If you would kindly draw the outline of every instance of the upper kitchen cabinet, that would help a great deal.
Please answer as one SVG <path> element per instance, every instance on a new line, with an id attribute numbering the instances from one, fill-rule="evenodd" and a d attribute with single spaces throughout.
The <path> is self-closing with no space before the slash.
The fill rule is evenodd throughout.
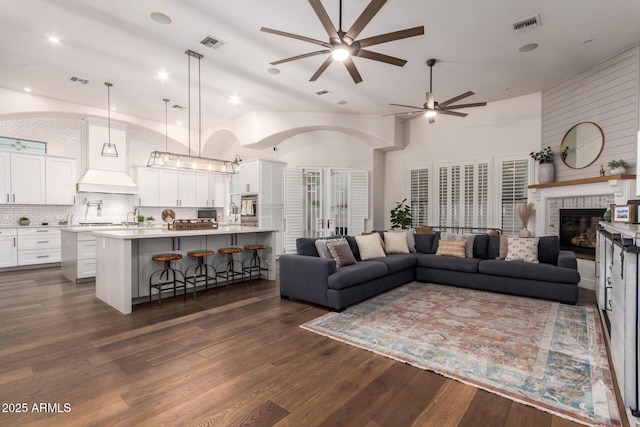
<path id="1" fill-rule="evenodd" d="M 138 196 L 135 204 L 138 206 L 159 206 L 158 169 L 144 166 L 136 166 L 134 170 L 135 177 L 138 188 Z"/>
<path id="2" fill-rule="evenodd" d="M 273 204 L 279 204 L 283 203 L 283 173 L 286 163 L 268 160 L 258 159 L 242 162 L 240 167 L 239 180 L 241 193 L 259 193 L 260 199 L 260 203 Z"/>
<path id="3" fill-rule="evenodd" d="M 45 156 L 19 153 L 0 152 L 0 190 L 2 191 L 0 199 L 0 203 L 5 204 L 45 204 L 46 200 L 45 193 L 46 189 L 45 166 Z"/>
<path id="4" fill-rule="evenodd" d="M 215 207 L 226 207 L 228 204 L 228 191 L 232 175 L 213 173 L 209 175 L 209 190 L 210 204 L 206 206 Z"/>
<path id="5" fill-rule="evenodd" d="M 74 159 L 54 157 L 47 156 L 45 161 L 46 191 L 46 203 L 50 205 L 72 205 L 75 203 L 76 169 L 76 162 Z"/>

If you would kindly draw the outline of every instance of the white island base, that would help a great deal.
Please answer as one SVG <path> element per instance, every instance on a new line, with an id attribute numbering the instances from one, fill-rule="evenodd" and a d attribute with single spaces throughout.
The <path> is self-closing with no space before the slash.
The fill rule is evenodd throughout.
<path id="1" fill-rule="evenodd" d="M 268 280 L 275 280 L 275 230 L 240 226 L 224 226 L 214 230 L 199 230 L 179 231 L 158 229 L 98 231 L 92 232 L 96 237 L 96 296 L 100 299 L 124 314 L 130 314 L 134 303 L 149 300 L 149 278 L 152 272 L 164 266 L 150 259 L 154 254 L 169 253 L 180 253 L 184 258 L 171 266 L 184 272 L 188 266 L 197 262 L 187 256 L 188 251 L 207 249 L 215 251 L 214 260 L 207 259 L 207 263 L 215 265 L 225 260 L 227 255 L 218 254 L 218 248 L 233 246 L 243 248 L 248 244 L 262 244 L 268 248 L 258 254 L 268 261 Z M 252 255 L 245 250 L 241 255 L 243 259 Z"/>

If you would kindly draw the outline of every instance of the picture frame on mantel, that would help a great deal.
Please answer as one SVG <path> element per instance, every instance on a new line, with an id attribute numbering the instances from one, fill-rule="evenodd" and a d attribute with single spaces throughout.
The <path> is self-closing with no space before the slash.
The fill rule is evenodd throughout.
<path id="1" fill-rule="evenodd" d="M 614 205 L 611 218 L 612 222 L 623 223 L 633 223 L 635 220 L 635 216 L 636 210 L 634 205 L 629 204 L 627 205 Z"/>

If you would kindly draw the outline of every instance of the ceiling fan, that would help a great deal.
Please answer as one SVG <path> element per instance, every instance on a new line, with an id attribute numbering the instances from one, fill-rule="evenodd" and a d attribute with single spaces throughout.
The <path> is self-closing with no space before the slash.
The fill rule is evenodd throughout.
<path id="1" fill-rule="evenodd" d="M 430 85 L 429 92 L 426 92 L 426 102 L 422 107 L 418 107 L 400 104 L 388 104 L 390 105 L 411 108 L 415 111 L 391 114 L 394 115 L 424 113 L 425 116 L 428 117 L 429 123 L 434 123 L 436 114 L 440 114 L 451 115 L 459 117 L 466 117 L 468 114 L 455 111 L 450 111 L 464 108 L 486 106 L 486 102 L 482 102 L 466 104 L 450 105 L 470 96 L 475 92 L 469 91 L 450 99 L 440 103 L 434 101 L 432 86 L 432 75 L 433 67 L 436 63 L 436 59 L 430 59 L 426 61 L 430 69 L 430 76 L 429 81 Z M 420 117 L 417 115 L 411 118 Z"/>
<path id="2" fill-rule="evenodd" d="M 356 40 L 360 33 L 385 4 L 388 0 L 372 0 L 347 32 L 343 32 L 342 27 L 342 0 L 340 2 L 339 29 L 336 29 L 320 0 L 308 0 L 330 38 L 328 42 L 268 28 L 262 27 L 261 31 L 299 40 L 322 46 L 324 49 L 272 62 L 271 65 L 275 65 L 318 55 L 331 54 L 321 65 L 309 81 L 315 81 L 327 68 L 335 60 L 342 61 L 356 84 L 363 81 L 353 61 L 352 57 L 359 57 L 387 63 L 402 67 L 408 61 L 401 59 L 364 49 L 370 46 L 424 34 L 424 27 L 421 26 Z"/>

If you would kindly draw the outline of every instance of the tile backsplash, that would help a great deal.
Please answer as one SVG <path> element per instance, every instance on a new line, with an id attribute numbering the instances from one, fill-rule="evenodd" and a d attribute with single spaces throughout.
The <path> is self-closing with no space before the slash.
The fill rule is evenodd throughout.
<path id="1" fill-rule="evenodd" d="M 122 194 L 90 193 L 76 193 L 76 201 L 73 206 L 43 205 L 0 205 L 0 226 L 17 225 L 20 217 L 29 217 L 32 226 L 44 223 L 53 225 L 73 214 L 73 224 L 84 222 L 110 222 L 117 223 L 126 221 L 128 213 L 134 210 L 134 196 Z M 76 179 L 80 178 L 86 169 L 87 125 L 84 119 L 77 118 L 55 117 L 35 117 L 0 120 L 0 136 L 46 142 L 47 146 L 47 154 L 76 159 Z M 146 165 L 150 151 L 165 151 L 165 137 L 149 135 L 127 127 L 127 155 L 129 166 Z M 139 209 L 142 215 L 151 216 L 160 222 L 162 207 L 144 207 Z M 178 218 L 194 218 L 197 214 L 196 208 L 173 208 Z M 101 201 L 101 212 L 98 212 L 96 203 L 86 203 Z"/>

